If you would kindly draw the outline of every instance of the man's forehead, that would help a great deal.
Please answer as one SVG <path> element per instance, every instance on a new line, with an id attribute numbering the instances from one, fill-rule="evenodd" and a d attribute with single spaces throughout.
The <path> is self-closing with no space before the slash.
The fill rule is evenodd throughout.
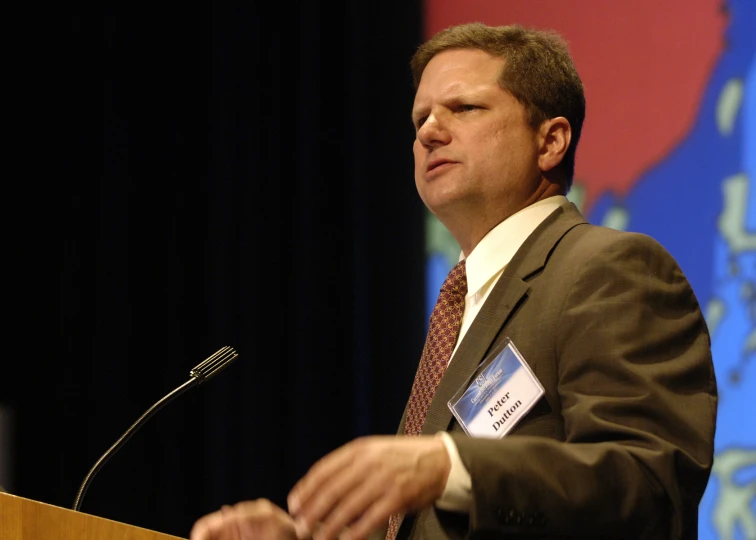
<path id="1" fill-rule="evenodd" d="M 438 54 L 430 60 L 423 71 L 419 82 L 417 94 L 429 89 L 445 92 L 454 91 L 459 87 L 474 85 L 490 84 L 498 81 L 504 65 L 504 58 L 493 56 L 483 51 L 475 49 L 452 49 Z"/>
<path id="2" fill-rule="evenodd" d="M 499 78 L 503 64 L 499 63 L 496 69 L 474 69 L 476 66 L 449 66 L 449 69 L 444 69 L 439 73 L 433 73 L 427 78 L 421 80 L 414 98 L 413 110 L 433 100 L 441 99 L 450 101 L 460 98 L 476 95 L 488 94 L 493 90 L 503 90 L 499 83 Z"/>
<path id="3" fill-rule="evenodd" d="M 450 96 L 462 94 L 479 85 L 480 84 L 474 84 L 470 81 L 462 77 L 450 78 L 431 88 L 429 85 L 419 86 L 415 96 L 416 101 L 420 97 L 429 96 L 432 94 L 437 94 L 446 96 Z"/>
<path id="4" fill-rule="evenodd" d="M 432 101 L 436 99 L 442 99 L 446 101 L 452 101 L 460 99 L 474 92 L 474 86 L 459 80 L 454 80 L 443 86 L 432 90 L 419 87 L 415 95 L 413 106 L 413 113 L 417 110 L 426 107 Z"/>

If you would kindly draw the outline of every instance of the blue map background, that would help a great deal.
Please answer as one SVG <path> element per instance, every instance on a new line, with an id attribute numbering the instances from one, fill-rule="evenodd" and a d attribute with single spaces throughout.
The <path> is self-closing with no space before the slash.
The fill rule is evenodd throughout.
<path id="1" fill-rule="evenodd" d="M 756 178 L 756 7 L 754 0 L 729 1 L 730 20 L 725 37 L 726 48 L 712 73 L 691 130 L 676 148 L 635 181 L 632 188 L 623 198 L 607 191 L 585 214 L 591 222 L 623 230 L 642 232 L 655 238 L 673 254 L 690 281 L 704 311 L 712 339 L 712 350 L 720 397 L 713 473 L 700 507 L 700 539 L 756 540 L 756 360 L 756 186 L 751 185 Z M 428 316 L 433 308 L 440 286 L 459 254 L 459 248 L 441 224 L 428 213 L 426 295 Z M 583 190 L 578 180 L 568 196 L 582 209 Z"/>

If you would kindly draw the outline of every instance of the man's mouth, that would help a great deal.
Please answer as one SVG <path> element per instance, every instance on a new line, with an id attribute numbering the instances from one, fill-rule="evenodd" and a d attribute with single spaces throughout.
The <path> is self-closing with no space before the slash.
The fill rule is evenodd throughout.
<path id="1" fill-rule="evenodd" d="M 457 162 L 451 160 L 445 159 L 436 159 L 429 162 L 426 171 L 428 173 L 437 169 L 443 168 L 450 165 L 456 164 Z"/>

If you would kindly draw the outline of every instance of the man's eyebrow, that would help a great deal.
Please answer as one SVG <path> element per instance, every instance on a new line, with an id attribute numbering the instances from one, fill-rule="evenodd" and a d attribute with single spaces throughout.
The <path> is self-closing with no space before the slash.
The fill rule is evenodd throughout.
<path id="1" fill-rule="evenodd" d="M 446 103 L 455 102 L 472 97 L 472 92 L 459 89 L 456 88 L 441 94 L 437 101 L 443 104 Z M 428 106 L 422 103 L 413 107 L 413 115 L 418 111 L 424 111 Z"/>
<path id="2" fill-rule="evenodd" d="M 480 100 L 485 97 L 483 92 L 477 87 L 461 87 L 456 83 L 451 85 L 441 93 L 441 97 L 437 101 L 442 104 L 451 104 L 460 103 L 469 100 Z M 411 116 L 413 123 L 416 118 L 427 114 L 429 107 L 422 104 L 414 107 L 411 112 Z"/>
<path id="3" fill-rule="evenodd" d="M 411 117 L 413 120 L 417 117 L 423 114 L 424 114 L 427 109 L 427 107 L 426 107 L 420 106 L 422 107 L 413 107 L 412 111 L 411 112 Z"/>

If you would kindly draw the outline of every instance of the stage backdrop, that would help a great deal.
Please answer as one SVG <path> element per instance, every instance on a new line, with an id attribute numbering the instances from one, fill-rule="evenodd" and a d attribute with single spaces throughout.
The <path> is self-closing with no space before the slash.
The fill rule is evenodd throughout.
<path id="1" fill-rule="evenodd" d="M 657 239 L 673 254 L 692 283 L 709 325 L 720 399 L 714 471 L 700 508 L 700 538 L 756 539 L 756 257 L 756 189 L 751 184 L 756 178 L 756 2 L 749 0 L 688 0 L 566 3 L 553 0 L 467 0 L 425 0 L 425 37 L 454 24 L 479 21 L 493 26 L 513 23 L 556 30 L 567 39 L 577 67 L 586 87 L 587 115 L 577 157 L 575 183 L 569 195 L 592 223 L 645 233 Z M 459 255 L 459 247 L 440 223 L 428 214 L 427 310 L 429 314 L 444 278 Z"/>

